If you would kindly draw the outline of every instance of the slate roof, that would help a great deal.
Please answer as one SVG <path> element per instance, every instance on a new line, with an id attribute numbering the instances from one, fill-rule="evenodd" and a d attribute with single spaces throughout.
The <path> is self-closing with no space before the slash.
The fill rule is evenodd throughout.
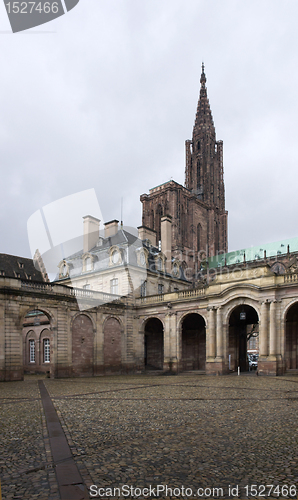
<path id="1" fill-rule="evenodd" d="M 32 259 L 12 255 L 4 254 L 0 254 L 0 277 L 2 276 L 10 278 L 18 278 L 24 280 L 29 280 L 41 282 L 44 282 L 44 280 L 41 272 L 35 268 L 34 264 Z"/>

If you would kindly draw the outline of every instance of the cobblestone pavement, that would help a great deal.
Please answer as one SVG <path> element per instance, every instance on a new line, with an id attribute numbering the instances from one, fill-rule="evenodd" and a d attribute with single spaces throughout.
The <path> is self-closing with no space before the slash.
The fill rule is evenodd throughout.
<path id="1" fill-rule="evenodd" d="M 261 485 L 280 485 L 280 490 L 271 491 L 271 497 L 289 497 L 286 485 L 298 487 L 298 377 L 294 375 L 274 378 L 251 375 L 212 377 L 191 374 L 170 377 L 141 375 L 73 379 L 43 380 L 50 394 L 80 473 L 87 487 L 95 485 L 99 488 L 120 488 L 124 485 L 134 488 L 155 488 L 160 485 L 161 498 L 172 498 L 229 498 L 229 487 L 235 488 L 233 497 L 246 498 L 251 493 L 260 498 L 268 497 L 269 487 L 263 491 Z M 0 383 L 1 418 L 0 455 L 2 493 L 3 499 L 60 500 L 50 449 L 38 385 L 38 376 L 29 376 L 22 382 Z M 106 490 L 106 495 L 100 498 L 113 498 L 110 490 Z M 132 497 L 127 488 L 123 491 L 128 499 Z M 258 485 L 257 490 L 251 490 L 250 485 Z M 150 499 L 158 492 L 154 489 Z"/>

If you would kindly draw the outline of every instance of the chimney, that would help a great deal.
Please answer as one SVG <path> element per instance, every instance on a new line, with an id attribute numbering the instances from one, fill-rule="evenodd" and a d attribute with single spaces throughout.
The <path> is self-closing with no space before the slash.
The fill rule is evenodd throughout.
<path id="1" fill-rule="evenodd" d="M 119 221 L 117 220 L 114 220 L 107 222 L 103 225 L 105 226 L 104 231 L 104 237 L 107 238 L 115 235 L 118 231 L 118 225 Z"/>
<path id="2" fill-rule="evenodd" d="M 138 235 L 139 239 L 143 241 L 147 239 L 150 241 L 151 245 L 156 246 L 156 231 L 148 228 L 145 226 L 139 226 L 138 229 Z"/>
<path id="3" fill-rule="evenodd" d="M 172 227 L 172 217 L 168 215 L 161 218 L 161 250 L 164 254 L 166 257 L 166 261 L 165 268 L 166 272 L 170 274 L 171 272 L 172 262 L 172 239 L 171 235 Z"/>
<path id="4" fill-rule="evenodd" d="M 83 252 L 85 253 L 91 250 L 96 244 L 99 238 L 99 232 L 100 220 L 92 216 L 88 215 L 83 217 L 84 221 L 83 223 L 84 229 L 83 248 Z"/>

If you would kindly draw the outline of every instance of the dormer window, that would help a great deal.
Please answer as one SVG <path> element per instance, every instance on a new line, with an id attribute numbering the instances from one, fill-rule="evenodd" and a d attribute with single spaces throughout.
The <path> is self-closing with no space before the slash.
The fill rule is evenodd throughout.
<path id="1" fill-rule="evenodd" d="M 120 249 L 116 246 L 112 246 L 109 251 L 110 253 L 110 260 L 109 265 L 111 266 L 118 265 L 122 264 L 122 258 Z"/>
<path id="2" fill-rule="evenodd" d="M 89 272 L 93 271 L 93 259 L 92 255 L 88 254 L 84 254 L 82 258 L 83 262 L 83 266 L 82 271 L 85 272 Z"/>
<path id="3" fill-rule="evenodd" d="M 115 250 L 114 252 L 113 250 L 112 257 L 112 262 L 113 264 L 117 264 L 119 260 L 119 254 L 117 250 Z"/>
<path id="4" fill-rule="evenodd" d="M 24 263 L 22 262 L 18 262 L 19 268 L 22 269 L 24 268 Z"/>
<path id="5" fill-rule="evenodd" d="M 65 278 L 69 276 L 69 268 L 66 262 L 67 261 L 61 261 L 59 265 L 59 278 Z"/>
<path id="6" fill-rule="evenodd" d="M 178 277 L 180 273 L 179 266 L 178 262 L 174 262 L 172 269 L 172 274 L 174 277 Z"/>

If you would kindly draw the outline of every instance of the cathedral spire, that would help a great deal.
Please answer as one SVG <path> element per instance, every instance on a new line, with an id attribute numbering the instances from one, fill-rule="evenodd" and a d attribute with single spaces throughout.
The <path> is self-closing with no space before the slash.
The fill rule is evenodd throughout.
<path id="1" fill-rule="evenodd" d="M 207 131 L 215 138 L 215 130 L 211 111 L 209 101 L 207 94 L 206 81 L 207 81 L 205 73 L 204 63 L 202 63 L 202 71 L 200 81 L 201 86 L 200 89 L 200 94 L 197 109 L 195 124 L 193 132 L 193 136 L 200 134 L 202 130 Z"/>
<path id="2" fill-rule="evenodd" d="M 204 70 L 204 62 L 202 62 L 202 71 L 200 81 L 201 85 L 201 89 L 204 88 L 205 88 L 206 80 L 206 78 Z"/>

